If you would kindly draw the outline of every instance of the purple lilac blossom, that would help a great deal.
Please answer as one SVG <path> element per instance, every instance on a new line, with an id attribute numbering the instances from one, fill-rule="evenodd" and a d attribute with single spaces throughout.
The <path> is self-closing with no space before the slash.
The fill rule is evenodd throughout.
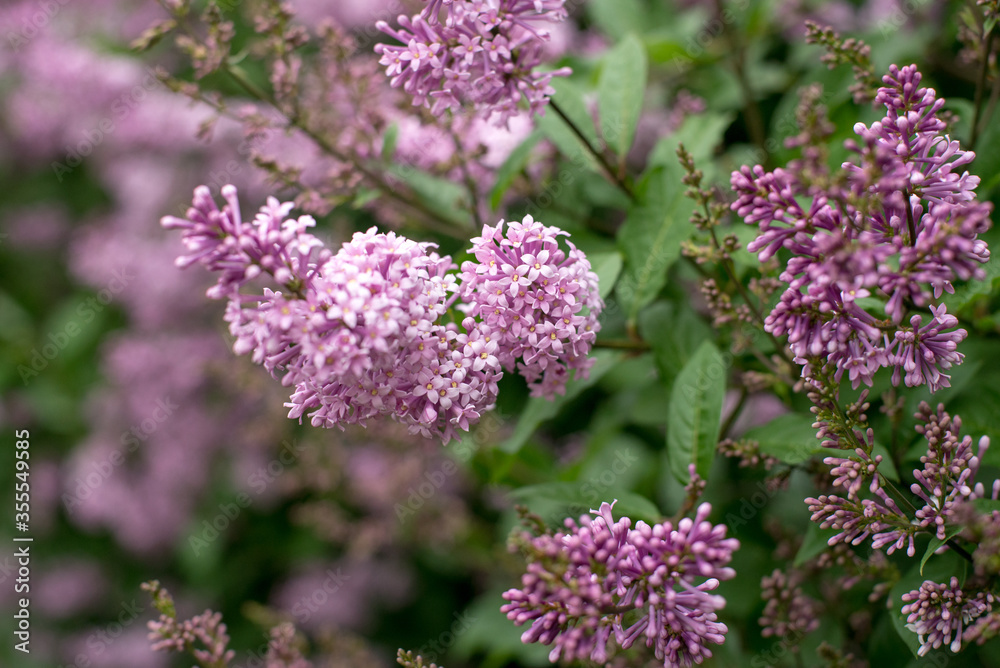
<path id="1" fill-rule="evenodd" d="M 510 589 L 502 596 L 509 602 L 500 609 L 517 625 L 530 624 L 521 641 L 553 645 L 549 661 L 588 660 L 607 663 L 615 645 L 625 650 L 638 641 L 652 648 L 664 667 L 699 664 L 712 655 L 710 645 L 723 643 L 729 628 L 718 620 L 717 611 L 725 605 L 725 598 L 710 593 L 720 582 L 736 575 L 727 565 L 740 542 L 725 537 L 726 527 L 709 523 L 710 504 L 701 504 L 694 519 L 684 518 L 674 527 L 669 521 L 651 526 L 640 520 L 633 529 L 630 518 L 613 519 L 612 504 L 603 503 L 593 519 L 582 516 L 579 524 L 567 518 L 565 532 L 523 537 L 529 561 L 520 589 Z M 632 611 L 640 616 L 624 619 Z"/>
<path id="2" fill-rule="evenodd" d="M 485 323 L 496 339 L 498 360 L 505 370 L 517 369 L 529 382 L 533 396 L 551 397 L 563 393 L 571 370 L 585 379 L 594 360 L 587 357 L 600 328 L 598 317 L 605 306 L 599 295 L 598 280 L 585 256 L 570 241 L 568 254 L 559 248 L 558 238 L 567 234 L 557 228 L 541 224 L 528 215 L 523 220 L 484 226 L 481 236 L 473 239 L 471 252 L 477 260 L 462 263 L 460 294 L 464 303 L 458 307 Z"/>
<path id="3" fill-rule="evenodd" d="M 226 313 L 237 354 L 252 353 L 253 360 L 295 388 L 288 404 L 290 418 L 308 414 L 314 427 L 364 423 L 375 415 L 386 414 L 409 426 L 414 433 L 439 436 L 445 443 L 494 405 L 500 369 L 490 331 L 466 318 L 464 333 L 438 322 L 454 300 L 455 284 L 452 261 L 430 250 L 433 244 L 420 244 L 393 234 L 359 233 L 334 256 L 309 230 L 316 222 L 308 216 L 287 220 L 292 204 L 270 199 L 251 224 L 242 222 L 235 187 L 222 189 L 227 205 L 219 211 L 206 188 L 198 188 L 186 219 L 165 217 L 164 227 L 182 229 L 189 254 L 178 259 L 179 267 L 198 262 L 221 274 L 209 297 L 229 300 Z M 240 288 L 266 271 L 285 292 L 264 288 L 263 294 L 241 295 Z"/>
<path id="4" fill-rule="evenodd" d="M 923 656 L 932 649 L 948 645 L 951 651 L 956 653 L 960 651 L 964 627 L 977 618 L 991 611 L 995 597 L 987 591 L 965 592 L 960 586 L 957 578 L 953 576 L 948 584 L 940 584 L 927 580 L 917 589 L 902 595 L 905 604 L 901 611 L 906 616 L 907 628 L 917 634 L 920 643 L 919 656 Z"/>
<path id="5" fill-rule="evenodd" d="M 871 386 L 878 368 L 892 368 L 892 382 L 910 387 L 926 384 L 932 392 L 951 384 L 943 371 L 963 361 L 956 348 L 967 332 L 957 327 L 959 321 L 933 302 L 945 292 L 954 292 L 953 281 L 981 277 L 990 252 L 978 236 L 990 228 L 991 204 L 974 199 L 979 178 L 963 170 L 975 156 L 945 134 L 946 125 L 937 115 L 944 102 L 932 89 L 920 87 L 921 75 L 913 65 L 901 69 L 893 65 L 875 99 L 887 109 L 886 117 L 868 127 L 860 123 L 854 127 L 862 142 L 848 142 L 848 147 L 859 155 L 858 163 L 843 163 L 847 183 L 819 187 L 797 166 L 766 173 L 760 165 L 732 173 L 732 186 L 738 197 L 732 207 L 747 223 L 759 225 L 761 235 L 747 247 L 765 261 L 784 248 L 792 253 L 780 278 L 789 286 L 765 322 L 767 332 L 785 337 L 806 378 L 814 376 L 828 363 L 837 382 L 846 374 L 855 389 L 862 383 Z M 869 296 L 884 301 L 884 315 L 871 307 Z M 930 310 L 930 317 L 908 313 L 912 307 Z"/>
<path id="6" fill-rule="evenodd" d="M 975 481 L 983 457 L 990 444 L 989 437 L 980 438 L 977 452 L 973 454 L 973 440 L 970 436 L 960 437 L 961 421 L 958 417 L 952 418 L 940 405 L 934 413 L 926 403 L 922 403 L 916 417 L 921 423 L 915 428 L 928 442 L 928 453 L 920 458 L 925 467 L 912 471 L 916 482 L 909 489 L 925 504 L 916 510 L 914 518 L 909 518 L 878 483 L 875 468 L 880 458 L 871 459 L 859 448 L 856 453 L 862 461 L 839 458 L 827 458 L 826 463 L 834 465 L 834 485 L 847 490 L 847 496 L 825 495 L 805 500 L 812 515 L 811 519 L 823 528 L 834 528 L 840 532 L 828 541 L 831 546 L 841 542 L 859 545 L 870 537 L 873 549 L 885 548 L 888 555 L 906 546 L 908 556 L 915 556 L 915 534 L 923 532 L 931 533 L 940 540 L 945 540 L 948 528 L 959 523 L 959 514 L 965 502 L 989 498 L 996 499 L 1000 493 L 1000 481 L 995 481 L 988 490 L 982 482 Z M 872 478 L 869 490 L 878 497 L 877 501 L 857 497 L 867 477 Z"/>
<path id="7" fill-rule="evenodd" d="M 526 101 L 532 113 L 542 113 L 553 91 L 550 85 L 551 78 L 569 74 L 568 68 L 542 73 L 535 71 L 543 58 L 542 46 L 549 36 L 537 23 L 564 21 L 566 17 L 565 0 L 455 0 L 451 2 L 433 0 L 421 13 L 412 17 L 399 16 L 400 29 L 393 29 L 384 21 L 377 22 L 378 29 L 400 42 L 398 46 L 379 44 L 374 47 L 394 87 L 401 87 L 412 96 L 414 105 L 426 105 L 437 116 L 449 109 L 458 109 L 464 101 L 470 103 L 480 110 L 495 115 L 497 124 L 502 125 L 517 111 L 521 102 Z M 439 16 L 442 9 L 448 12 L 443 22 Z"/>

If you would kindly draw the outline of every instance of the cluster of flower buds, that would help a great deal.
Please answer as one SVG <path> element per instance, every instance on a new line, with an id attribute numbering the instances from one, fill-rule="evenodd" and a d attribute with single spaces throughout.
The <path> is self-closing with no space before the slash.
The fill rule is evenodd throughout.
<path id="1" fill-rule="evenodd" d="M 820 523 L 822 528 L 834 528 L 840 532 L 829 540 L 830 546 L 841 542 L 859 545 L 870 537 L 875 549 L 887 548 L 889 554 L 906 546 L 908 557 L 917 554 L 914 542 L 917 533 L 930 533 L 943 542 L 947 536 L 949 527 L 965 524 L 958 515 L 966 502 L 988 498 L 996 499 L 1000 493 L 1000 481 L 995 481 L 990 489 L 975 481 L 984 453 L 989 446 L 989 437 L 980 438 L 977 452 L 973 454 L 973 440 L 970 436 L 960 437 L 961 421 L 958 417 L 952 418 L 940 405 L 934 413 L 926 403 L 922 403 L 916 417 L 922 422 L 915 429 L 927 439 L 928 453 L 920 458 L 925 467 L 912 471 L 916 481 L 909 490 L 925 503 L 909 518 L 880 485 L 876 469 L 881 457 L 873 459 L 860 448 L 849 458 L 829 457 L 824 462 L 833 465 L 834 485 L 846 490 L 846 496 L 826 495 L 806 499 L 813 521 Z M 876 495 L 877 500 L 858 498 L 864 483 L 869 483 L 869 490 Z"/>
<path id="2" fill-rule="evenodd" d="M 858 162 L 844 162 L 842 178 L 805 174 L 795 167 L 767 172 L 760 166 L 743 168 L 732 175 L 732 187 L 738 197 L 732 208 L 749 224 L 758 225 L 761 234 L 748 246 L 763 262 L 783 249 L 791 253 L 780 279 L 789 285 L 766 321 L 765 330 L 777 336 L 785 336 L 805 377 L 817 377 L 824 368 L 833 369 L 836 382 L 846 373 L 856 389 L 862 382 L 871 387 L 877 369 L 892 368 L 892 383 L 911 387 L 926 384 L 932 392 L 949 385 L 949 376 L 942 372 L 964 359 L 955 349 L 966 333 L 945 307 L 932 302 L 953 289 L 952 282 L 983 276 L 981 265 L 990 257 L 985 242 L 977 237 L 990 227 L 991 204 L 975 200 L 979 178 L 963 170 L 975 156 L 945 134 L 946 124 L 938 115 L 944 103 L 931 88 L 920 87 L 921 75 L 913 65 L 900 69 L 893 64 L 875 99 L 887 109 L 886 117 L 868 127 L 860 123 L 854 126 L 861 142 L 848 141 L 848 148 L 858 154 Z M 927 308 L 929 316 L 912 312 Z"/>
<path id="3" fill-rule="evenodd" d="M 401 45 L 378 44 L 375 48 L 394 87 L 401 87 L 413 97 L 415 105 L 429 106 L 434 114 L 457 108 L 466 101 L 482 111 L 495 114 L 500 125 L 516 113 L 522 101 L 526 101 L 533 113 L 542 112 L 553 90 L 550 85 L 552 77 L 570 74 L 568 68 L 542 73 L 534 71 L 542 59 L 542 45 L 549 35 L 537 24 L 547 22 L 558 22 L 566 19 L 565 0 L 432 0 L 421 13 L 412 17 L 399 16 L 400 29 L 394 29 L 382 20 L 376 24 L 377 28 L 397 40 Z M 443 9 L 447 14 L 445 21 L 439 19 Z"/>
<path id="4" fill-rule="evenodd" d="M 724 597 L 710 593 L 736 572 L 727 566 L 740 542 L 726 536 L 726 526 L 709 523 L 710 504 L 701 504 L 694 518 L 682 518 L 674 527 L 670 521 L 653 525 L 638 521 L 633 529 L 630 518 L 613 519 L 612 505 L 604 502 L 593 518 L 582 516 L 579 523 L 567 518 L 564 533 L 522 534 L 520 542 L 529 562 L 519 589 L 511 589 L 502 596 L 509 602 L 500 609 L 517 625 L 530 624 L 521 641 L 553 645 L 550 661 L 587 660 L 605 664 L 617 648 L 628 649 L 638 641 L 652 648 L 664 667 L 698 664 L 712 655 L 710 645 L 723 643 L 728 626 L 718 621 L 717 611 L 725 605 Z"/>
<path id="5" fill-rule="evenodd" d="M 292 205 L 270 198 L 251 223 L 243 223 L 235 187 L 222 188 L 226 204 L 220 210 L 206 187 L 197 188 L 186 219 L 165 217 L 164 227 L 181 229 L 188 254 L 177 259 L 181 267 L 198 262 L 220 275 L 208 296 L 228 300 L 226 315 L 237 354 L 247 354 L 294 390 L 288 405 L 292 419 L 308 415 L 313 425 L 327 427 L 362 424 L 379 415 L 388 415 L 424 436 L 437 436 L 447 443 L 459 429 L 466 430 L 494 406 L 502 370 L 519 370 L 533 386 L 534 393 L 550 396 L 563 391 L 573 369 L 580 378 L 590 370 L 587 356 L 599 328 L 597 318 L 603 306 L 589 262 L 571 243 L 568 254 L 559 248 L 560 230 L 531 220 L 484 228 L 483 237 L 473 240 L 477 262 L 465 262 L 459 283 L 451 258 L 437 255 L 431 243 L 418 243 L 392 233 L 359 232 L 334 255 L 308 230 L 316 224 L 310 216 L 288 219 Z M 271 277 L 280 287 L 246 294 L 240 289 L 263 275 Z M 460 323 L 444 322 L 449 310 L 461 296 L 466 317 Z"/>

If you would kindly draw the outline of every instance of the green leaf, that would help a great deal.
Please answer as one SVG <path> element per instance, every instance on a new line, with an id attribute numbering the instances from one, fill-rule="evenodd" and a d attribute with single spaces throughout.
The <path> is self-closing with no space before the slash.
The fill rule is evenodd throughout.
<path id="1" fill-rule="evenodd" d="M 593 271 L 597 274 L 599 281 L 599 292 L 602 299 L 606 299 L 611 292 L 620 274 L 623 267 L 623 259 L 621 253 L 617 251 L 603 253 L 596 253 L 590 254 L 589 259 Z"/>
<path id="2" fill-rule="evenodd" d="M 827 529 L 822 529 L 816 522 L 810 522 L 805 534 L 802 544 L 794 559 L 794 567 L 800 567 L 807 562 L 826 551 L 829 547 L 829 539 L 838 534 L 839 530 L 831 528 Z"/>
<path id="3" fill-rule="evenodd" d="M 442 178 L 437 177 L 407 165 L 391 165 L 387 171 L 407 184 L 413 191 L 419 200 L 443 219 L 456 226 L 468 226 L 469 220 L 461 212 L 469 208 L 466 190 L 462 186 Z"/>
<path id="4" fill-rule="evenodd" d="M 594 504 L 594 497 L 589 483 L 585 480 L 572 482 L 556 481 L 521 487 L 509 493 L 512 497 L 546 520 L 552 526 L 561 526 L 562 520 L 569 516 L 575 519 L 592 509 L 596 510 L 600 502 Z M 663 517 L 657 506 L 641 495 L 622 489 L 617 489 L 612 485 L 601 493 L 610 502 L 617 499 L 614 509 L 615 518 L 627 516 L 634 520 L 641 519 L 650 523 L 660 522 Z"/>
<path id="5" fill-rule="evenodd" d="M 538 128 L 557 148 L 561 153 L 575 165 L 585 166 L 595 171 L 600 169 L 592 152 L 600 150 L 600 142 L 591 116 L 584 101 L 582 92 L 572 83 L 562 78 L 558 78 L 550 83 L 556 92 L 552 99 L 585 137 L 585 141 L 552 109 L 538 120 Z"/>
<path id="6" fill-rule="evenodd" d="M 667 282 L 667 272 L 680 255 L 682 242 L 689 237 L 693 229 L 690 219 L 694 204 L 685 197 L 680 166 L 675 164 L 657 167 L 647 172 L 636 188 L 636 203 L 630 210 L 626 221 L 619 233 L 618 241 L 626 260 L 626 272 L 619 282 L 617 295 L 625 306 L 628 319 L 634 323 L 641 309 L 652 301 Z"/>
<path id="7" fill-rule="evenodd" d="M 685 303 L 678 305 L 667 302 L 656 302 L 643 311 L 639 318 L 638 323 L 640 337 L 651 345 L 661 380 L 665 385 L 672 386 L 674 380 L 693 355 L 703 341 L 710 339 L 712 331 L 696 313 Z"/>
<path id="8" fill-rule="evenodd" d="M 586 380 L 572 380 L 567 385 L 566 393 L 551 401 L 541 397 L 531 398 L 519 418 L 514 432 L 510 438 L 498 447 L 503 451 L 509 453 L 516 453 L 522 448 L 541 423 L 555 416 L 563 406 L 600 380 L 601 377 L 620 361 L 623 356 L 620 351 L 599 350 L 592 355 L 596 360 Z"/>
<path id="9" fill-rule="evenodd" d="M 517 176 L 526 166 L 531 156 L 531 152 L 544 136 L 539 130 L 535 130 L 513 150 L 498 170 L 496 182 L 490 194 L 490 200 L 491 208 L 495 210 L 499 207 L 503 197 Z"/>
<path id="10" fill-rule="evenodd" d="M 387 129 L 383 139 L 382 159 L 389 164 L 393 161 L 398 141 L 399 131 L 399 127 L 397 123 L 392 123 Z"/>
<path id="11" fill-rule="evenodd" d="M 946 536 L 943 540 L 933 536 L 920 562 L 920 574 L 924 575 L 924 567 L 935 551 L 963 530 L 964 526 L 956 526 L 949 528 L 946 532 Z"/>
<path id="12" fill-rule="evenodd" d="M 1000 280 L 1000 261 L 992 258 L 985 266 L 985 277 L 981 280 L 973 280 L 957 288 L 954 294 L 944 296 L 942 301 L 947 305 L 949 312 L 955 313 L 960 309 L 968 306 L 974 301 L 980 297 L 992 295 L 996 292 L 997 285 Z"/>
<path id="13" fill-rule="evenodd" d="M 744 434 L 744 438 L 759 441 L 761 452 L 775 457 L 787 464 L 797 464 L 805 461 L 815 454 L 824 451 L 816 435 L 816 429 L 812 427 L 814 420 L 806 415 L 795 413 L 789 413 L 780 416 L 766 424 L 749 430 Z"/>
<path id="14" fill-rule="evenodd" d="M 971 502 L 974 508 L 981 514 L 991 513 L 993 511 L 1000 511 L 1000 500 L 990 499 L 986 498 L 976 499 Z"/>
<path id="15" fill-rule="evenodd" d="M 644 45 L 635 35 L 631 33 L 606 54 L 598 83 L 598 98 L 602 136 L 619 158 L 620 164 L 623 164 L 633 142 L 643 106 L 648 70 L 647 54 Z"/>
<path id="16" fill-rule="evenodd" d="M 630 32 L 640 32 L 653 26 L 647 21 L 645 8 L 640 0 L 589 0 L 587 8 L 594 25 L 613 38 L 620 39 Z"/>
<path id="17" fill-rule="evenodd" d="M 702 113 L 688 116 L 677 131 L 659 141 L 650 155 L 649 163 L 659 165 L 676 164 L 678 160 L 676 153 L 678 147 L 682 142 L 686 149 L 691 153 L 699 168 L 704 170 L 709 167 L 704 163 L 712 157 L 715 147 L 721 143 L 725 132 L 732 123 L 735 117 L 734 113 L 724 113 L 708 111 Z"/>
<path id="18" fill-rule="evenodd" d="M 981 184 L 979 190 L 980 199 L 988 199 L 994 189 L 1000 182 L 1000 151 L 989 150 L 1000 143 L 1000 123 L 995 116 L 985 125 L 981 135 L 977 141 L 976 157 L 969 166 L 969 171 L 981 178 Z"/>
<path id="19" fill-rule="evenodd" d="M 668 410 L 667 435 L 667 449 L 671 470 L 677 480 L 686 484 L 690 479 L 688 465 L 694 463 L 698 474 L 706 479 L 715 455 L 725 390 L 728 365 L 711 341 L 704 341 L 678 376 L 674 385 Z"/>

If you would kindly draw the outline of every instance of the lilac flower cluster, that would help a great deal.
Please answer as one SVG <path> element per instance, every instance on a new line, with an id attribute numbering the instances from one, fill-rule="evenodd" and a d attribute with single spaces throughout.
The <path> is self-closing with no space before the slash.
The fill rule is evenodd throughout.
<path id="1" fill-rule="evenodd" d="M 481 110 L 495 114 L 499 125 L 516 113 L 522 100 L 526 101 L 533 113 L 542 113 L 553 91 L 550 85 L 552 77 L 570 74 L 567 68 L 545 73 L 534 72 L 542 59 L 542 46 L 550 35 L 536 24 L 540 22 L 558 22 L 566 19 L 565 0 L 432 0 L 421 13 L 412 17 L 399 16 L 400 29 L 393 29 L 383 21 L 376 23 L 377 28 L 400 42 L 399 46 L 379 44 L 374 47 L 394 87 L 401 87 L 414 98 L 414 105 L 426 105 L 436 114 L 460 107 L 462 102 L 471 103 Z M 448 13 L 443 23 L 439 16 L 443 9 Z"/>
<path id="2" fill-rule="evenodd" d="M 568 254 L 560 249 L 558 239 L 566 233 L 555 227 L 546 226 L 527 215 L 522 222 L 509 222 L 505 231 L 503 220 L 494 227 L 484 226 L 481 236 L 473 239 L 471 252 L 477 260 L 463 263 L 461 275 L 461 295 L 466 313 L 481 320 L 495 335 L 500 364 L 511 372 L 515 366 L 531 385 L 532 395 L 550 397 L 563 391 L 570 372 L 575 370 L 577 377 L 586 377 L 593 362 L 587 355 L 601 326 L 597 320 L 604 306 L 598 290 L 598 279 L 585 255 L 570 242 Z"/>
<path id="3" fill-rule="evenodd" d="M 810 160 L 766 173 L 760 165 L 733 173 L 731 183 L 738 196 L 732 207 L 747 223 L 759 225 L 760 236 L 748 246 L 763 262 L 784 248 L 792 253 L 780 278 L 789 286 L 765 322 L 765 330 L 777 336 L 785 336 L 806 377 L 815 377 L 824 367 L 833 370 L 835 382 L 846 373 L 856 389 L 861 382 L 871 386 L 875 372 L 881 367 L 893 368 L 892 381 L 911 387 L 926 384 L 932 392 L 950 384 L 944 371 L 963 360 L 955 347 L 967 334 L 943 305 L 933 305 L 943 292 L 953 292 L 952 282 L 983 276 L 981 265 L 990 257 L 985 243 L 977 237 L 989 228 L 991 205 L 974 199 L 979 178 L 961 170 L 975 158 L 945 134 L 946 123 L 937 115 L 944 103 L 931 88 L 920 87 L 921 75 L 913 65 L 901 69 L 893 65 L 875 99 L 887 109 L 886 117 L 868 127 L 860 123 L 854 127 L 862 142 L 848 142 L 848 147 L 859 155 L 857 163 L 845 162 L 840 178 L 831 177 L 823 165 L 818 175 L 803 168 L 818 169 Z M 910 313 L 913 308 L 930 310 L 929 317 Z"/>
<path id="4" fill-rule="evenodd" d="M 176 652 L 189 652 L 202 665 L 217 665 L 226 666 L 235 656 L 235 652 L 228 648 L 229 638 L 226 625 L 222 620 L 222 614 L 208 610 L 187 620 L 178 621 L 173 600 L 169 593 L 156 580 L 143 584 L 142 588 L 150 593 L 154 601 L 154 605 L 161 613 L 158 619 L 147 623 L 153 651 Z"/>
<path id="5" fill-rule="evenodd" d="M 917 589 L 901 596 L 904 603 L 902 613 L 907 616 L 907 627 L 919 636 L 920 647 L 917 653 L 922 657 L 931 649 L 936 649 L 944 645 L 950 645 L 950 650 L 957 653 L 961 648 L 963 628 L 973 620 L 991 611 L 995 598 L 991 593 L 981 590 L 971 594 L 962 590 L 956 577 L 952 577 L 949 583 L 943 584 L 926 581 Z"/>
<path id="6" fill-rule="evenodd" d="M 437 436 L 447 443 L 459 429 L 466 430 L 494 405 L 503 366 L 511 370 L 517 360 L 520 372 L 546 397 L 562 391 L 572 369 L 582 376 L 590 368 L 586 357 L 598 329 L 596 318 L 603 306 L 597 291 L 597 279 L 585 257 L 571 245 L 568 255 L 558 248 L 558 228 L 546 228 L 527 217 L 524 222 L 484 229 L 484 238 L 475 240 L 478 263 L 466 262 L 458 285 L 451 258 L 438 256 L 431 243 L 418 243 L 392 233 L 359 232 L 334 255 L 308 230 L 316 224 L 310 216 L 288 219 L 292 204 L 270 199 L 251 223 L 243 223 L 235 187 L 223 187 L 226 205 L 220 210 L 205 186 L 197 189 L 186 219 L 165 217 L 163 227 L 181 229 L 188 253 L 176 262 L 182 267 L 198 262 L 220 275 L 208 296 L 228 300 L 226 315 L 237 354 L 246 354 L 294 389 L 288 406 L 291 419 L 309 415 L 312 425 L 327 427 L 362 424 L 379 415 L 388 415 L 424 436 Z M 282 287 L 278 292 L 265 287 L 262 293 L 243 294 L 240 289 L 266 273 Z M 440 322 L 460 295 L 468 301 L 461 326 Z"/>
<path id="7" fill-rule="evenodd" d="M 522 636 L 522 641 L 553 645 L 549 661 L 580 659 L 606 663 L 615 645 L 626 650 L 642 637 L 665 667 L 698 664 L 712 655 L 709 645 L 723 643 L 728 629 L 718 620 L 717 611 L 725 605 L 724 598 L 710 593 L 720 582 L 736 575 L 727 565 L 740 542 L 726 536 L 726 526 L 709 523 L 710 504 L 701 504 L 694 519 L 684 518 L 674 527 L 669 521 L 651 526 L 640 520 L 633 529 L 629 517 L 614 521 L 611 504 L 604 502 L 593 520 L 583 515 L 579 524 L 567 518 L 565 532 L 521 537 L 530 562 L 519 589 L 511 589 L 502 596 L 509 602 L 500 609 L 517 625 L 532 623 Z"/>
<path id="8" fill-rule="evenodd" d="M 889 554 L 906 545 L 908 557 L 915 556 L 914 538 L 917 533 L 927 532 L 942 540 L 946 539 L 948 527 L 958 523 L 957 513 L 965 502 L 986 498 L 996 499 L 1000 493 L 1000 481 L 995 481 L 990 491 L 974 481 L 990 440 L 985 436 L 980 439 L 977 452 L 973 453 L 972 437 L 960 438 L 961 421 L 959 417 L 952 418 L 940 405 L 934 413 L 926 403 L 922 403 L 916 417 L 923 422 L 915 429 L 927 439 L 928 453 L 920 458 L 925 467 L 912 471 L 916 481 L 909 489 L 925 503 L 910 519 L 880 485 L 876 470 L 877 462 L 859 448 L 858 459 L 827 458 L 826 462 L 836 464 L 834 484 L 847 490 L 846 498 L 834 495 L 806 499 L 813 521 L 820 523 L 822 528 L 835 528 L 841 532 L 829 540 L 830 546 L 842 542 L 858 545 L 871 536 L 874 549 L 886 547 Z M 861 499 L 857 496 L 863 482 L 870 478 L 870 492 L 877 496 L 879 500 Z"/>

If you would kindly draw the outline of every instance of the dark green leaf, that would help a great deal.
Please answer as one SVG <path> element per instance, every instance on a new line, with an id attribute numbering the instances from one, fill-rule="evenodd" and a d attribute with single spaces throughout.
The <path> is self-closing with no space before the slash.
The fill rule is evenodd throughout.
<path id="1" fill-rule="evenodd" d="M 642 339 L 649 342 L 652 347 L 660 377 L 664 383 L 672 386 L 673 381 L 694 354 L 700 344 L 711 337 L 712 331 L 687 304 L 677 305 L 667 302 L 656 302 L 642 312 L 638 320 L 639 332 Z"/>
<path id="2" fill-rule="evenodd" d="M 829 547 L 828 540 L 838 534 L 840 530 L 834 529 L 822 529 L 816 522 L 810 522 L 805 535 L 801 546 L 795 557 L 794 562 L 794 567 L 800 567 L 807 562 L 826 551 Z"/>
<path id="3" fill-rule="evenodd" d="M 587 514 L 590 509 L 596 510 L 600 503 L 594 503 L 594 496 L 587 481 L 563 482 L 557 481 L 522 487 L 512 491 L 511 496 L 547 521 L 552 526 L 561 526 L 561 521 L 567 517 L 578 519 L 581 514 Z M 609 503 L 617 499 L 613 509 L 615 518 L 627 516 L 634 521 L 640 519 L 650 523 L 662 521 L 662 515 L 657 507 L 652 502 L 638 494 L 622 489 L 616 489 L 612 484 L 603 494 Z"/>
<path id="4" fill-rule="evenodd" d="M 761 452 L 775 457 L 787 464 L 797 464 L 805 461 L 815 454 L 824 451 L 816 437 L 816 429 L 812 427 L 813 420 L 806 415 L 795 413 L 788 413 L 777 418 L 766 424 L 749 430 L 744 434 L 744 438 L 759 441 Z"/>
<path id="5" fill-rule="evenodd" d="M 517 426 L 512 436 L 498 447 L 508 453 L 515 453 L 521 449 L 541 423 L 555 416 L 565 404 L 593 385 L 621 359 L 622 355 L 619 351 L 600 350 L 592 354 L 596 361 L 590 372 L 589 378 L 585 380 L 573 380 L 568 383 L 566 393 L 551 401 L 540 397 L 531 398 L 517 421 Z"/>
<path id="6" fill-rule="evenodd" d="M 699 475 L 706 479 L 715 455 L 726 383 L 728 365 L 711 341 L 704 341 L 678 376 L 674 385 L 668 410 L 667 433 L 667 450 L 672 472 L 677 480 L 686 484 L 690 479 L 688 468 L 693 462 Z"/>
<path id="7" fill-rule="evenodd" d="M 923 575 L 925 565 L 934 553 L 937 550 L 949 540 L 962 531 L 964 527 L 960 526 L 955 526 L 948 529 L 944 539 L 940 539 L 934 536 L 929 543 L 920 563 L 920 574 Z"/>

